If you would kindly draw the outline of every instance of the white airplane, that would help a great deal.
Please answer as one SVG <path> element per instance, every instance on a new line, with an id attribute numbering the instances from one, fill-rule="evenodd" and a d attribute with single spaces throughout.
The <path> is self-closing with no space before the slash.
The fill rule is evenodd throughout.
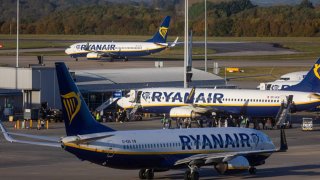
<path id="1" fill-rule="evenodd" d="M 291 112 L 300 111 L 316 111 L 320 103 L 320 76 L 318 71 L 320 64 L 320 58 L 306 76 L 299 84 L 289 87 L 282 91 L 264 91 L 256 90 L 234 89 L 217 89 L 191 88 L 187 89 L 181 88 L 147 88 L 130 91 L 127 96 L 120 99 L 117 104 L 125 109 L 132 109 L 138 107 L 140 112 L 147 113 L 164 113 L 168 114 L 172 117 L 189 117 L 193 118 L 199 116 L 212 112 L 219 112 L 236 115 L 243 115 L 249 117 L 266 117 L 275 118 L 281 106 L 281 103 L 287 99 L 291 95 L 293 95 L 293 104 L 291 107 Z"/>
<path id="2" fill-rule="evenodd" d="M 306 75 L 307 75 L 308 71 L 300 71 L 298 72 L 287 73 L 287 74 L 281 76 L 280 79 L 276 80 L 276 81 L 264 83 L 260 83 L 260 84 L 257 88 L 261 90 L 281 90 L 293 85 L 295 85 L 302 81 Z"/>
<path id="3" fill-rule="evenodd" d="M 178 40 L 178 36 L 173 43 L 166 43 L 171 16 L 167 16 L 163 21 L 158 30 L 152 38 L 143 42 L 90 42 L 77 43 L 72 45 L 64 51 L 64 52 L 77 60 L 80 57 L 85 57 L 89 60 L 93 60 L 100 59 L 103 57 L 110 57 L 112 62 L 113 58 L 120 59 L 124 59 L 126 62 L 129 58 L 127 57 L 144 56 L 156 53 L 168 48 L 174 47 Z"/>
<path id="4" fill-rule="evenodd" d="M 217 171 L 222 174 L 233 169 L 241 169 L 245 168 L 253 175 L 256 171 L 255 166 L 264 164 L 266 159 L 273 153 L 287 150 L 287 145 L 283 128 L 281 132 L 281 147 L 277 150 L 269 137 L 261 131 L 245 128 L 208 128 L 152 130 L 141 130 L 117 131 L 99 123 L 92 117 L 86 104 L 78 89 L 69 73 L 67 68 L 64 63 L 56 63 L 56 69 L 61 97 L 61 101 L 67 136 L 60 139 L 26 134 L 7 132 L 0 121 L 0 128 L 6 140 L 13 142 L 56 147 L 61 147 L 65 150 L 73 154 L 80 159 L 89 161 L 96 164 L 112 168 L 127 169 L 140 169 L 139 174 L 140 179 L 152 179 L 154 176 L 154 172 L 178 168 L 187 168 L 184 179 L 189 180 L 199 180 L 199 174 L 198 169 L 202 166 L 214 166 Z M 38 142 L 14 139 L 12 135 L 44 140 L 48 142 Z"/>

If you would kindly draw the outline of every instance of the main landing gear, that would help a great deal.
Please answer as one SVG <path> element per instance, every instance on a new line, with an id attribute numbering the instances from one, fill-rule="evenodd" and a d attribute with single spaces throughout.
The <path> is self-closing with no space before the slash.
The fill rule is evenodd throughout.
<path id="1" fill-rule="evenodd" d="M 257 174 L 256 173 L 257 169 L 253 166 L 250 166 L 248 170 L 251 175 Z"/>
<path id="2" fill-rule="evenodd" d="M 184 180 L 199 180 L 199 176 L 198 167 L 196 166 L 189 166 L 189 167 L 188 171 L 187 169 L 184 175 Z"/>
<path id="3" fill-rule="evenodd" d="M 154 170 L 152 169 L 141 169 L 139 172 L 139 178 L 142 179 L 153 179 L 154 177 Z"/>

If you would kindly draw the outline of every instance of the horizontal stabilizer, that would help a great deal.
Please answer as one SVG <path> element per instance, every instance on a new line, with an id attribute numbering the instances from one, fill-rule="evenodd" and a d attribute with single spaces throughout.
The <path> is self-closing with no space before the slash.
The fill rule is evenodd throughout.
<path id="1" fill-rule="evenodd" d="M 114 136 L 113 134 L 99 133 L 95 133 L 97 134 L 80 135 L 74 136 L 70 136 L 62 139 L 62 142 L 65 143 L 72 143 L 79 144 L 88 143 L 94 141 L 95 141 L 106 138 Z"/>

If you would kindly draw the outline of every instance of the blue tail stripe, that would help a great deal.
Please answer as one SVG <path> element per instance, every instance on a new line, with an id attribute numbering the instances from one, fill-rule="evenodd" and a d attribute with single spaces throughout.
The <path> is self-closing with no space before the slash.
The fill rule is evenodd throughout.
<path id="1" fill-rule="evenodd" d="M 171 17 L 170 16 L 166 16 L 160 26 L 158 30 L 153 37 L 153 38 L 150 39 L 145 42 L 163 43 L 166 43 L 168 33 L 168 29 L 170 24 Z"/>
<path id="2" fill-rule="evenodd" d="M 282 90 L 288 91 L 292 91 L 311 92 L 320 92 L 320 58 L 319 58 L 309 71 L 304 79 L 299 83 L 295 85 L 288 87 Z"/>
<path id="3" fill-rule="evenodd" d="M 114 130 L 97 122 L 93 117 L 90 112 L 83 98 L 73 80 L 65 64 L 58 62 L 60 63 L 55 63 L 58 81 L 61 98 L 62 109 L 63 117 L 65 124 L 66 128 L 66 132 L 68 136 L 95 133 L 114 131 Z"/>

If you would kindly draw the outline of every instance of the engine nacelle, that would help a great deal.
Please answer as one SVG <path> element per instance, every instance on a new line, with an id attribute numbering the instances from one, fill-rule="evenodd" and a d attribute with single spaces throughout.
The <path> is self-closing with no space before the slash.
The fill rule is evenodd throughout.
<path id="1" fill-rule="evenodd" d="M 237 157 L 227 162 L 223 163 L 219 163 L 216 165 L 215 166 L 215 170 L 220 174 L 233 173 L 245 171 L 249 171 L 248 170 L 250 166 L 248 161 L 245 157 L 241 156 L 237 156 Z"/>
<path id="2" fill-rule="evenodd" d="M 101 54 L 94 52 L 90 52 L 92 53 L 88 53 L 86 57 L 87 57 L 88 60 L 97 60 L 101 59 L 102 55 L 101 57 Z"/>
<path id="3" fill-rule="evenodd" d="M 183 107 L 175 107 L 170 110 L 170 117 L 176 118 L 180 117 L 181 118 L 191 118 L 193 119 L 199 117 L 200 115 L 194 112 L 191 108 Z"/>

